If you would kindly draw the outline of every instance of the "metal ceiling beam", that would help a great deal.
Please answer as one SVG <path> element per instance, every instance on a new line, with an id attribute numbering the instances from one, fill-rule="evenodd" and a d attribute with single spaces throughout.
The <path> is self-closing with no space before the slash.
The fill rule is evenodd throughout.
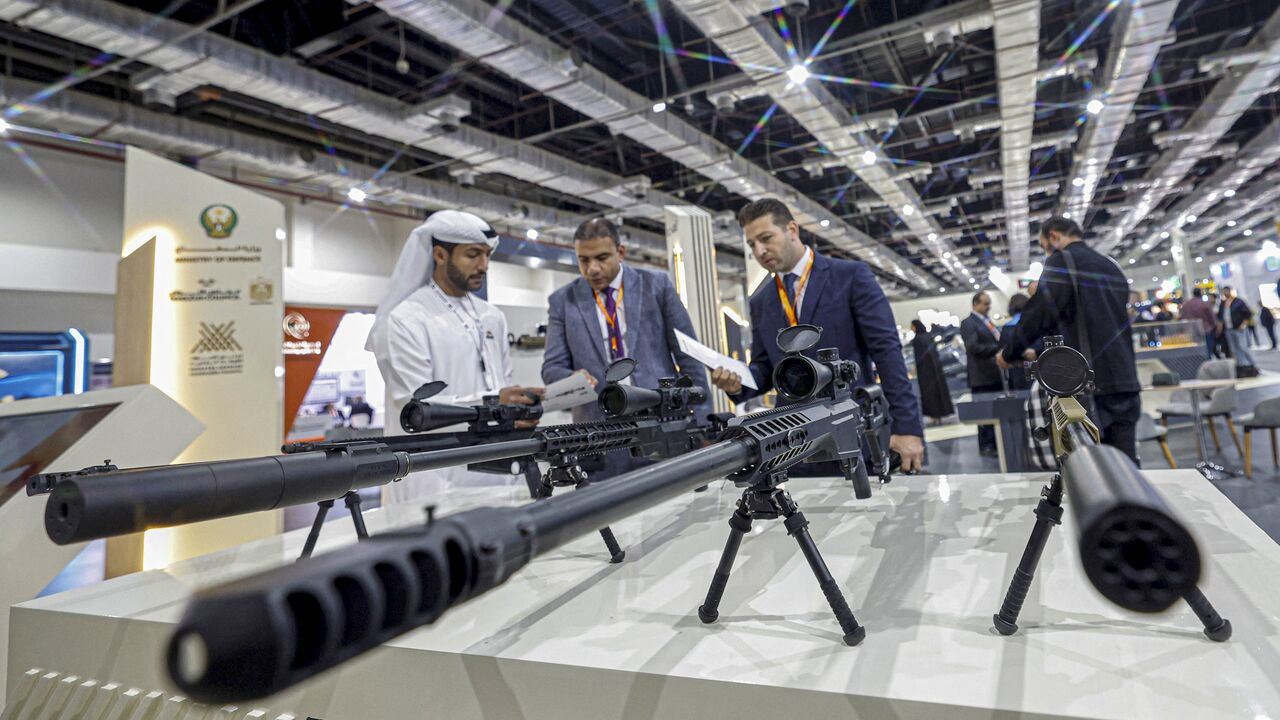
<path id="1" fill-rule="evenodd" d="M 1030 246 L 1029 215 L 1030 211 L 1028 191 L 1037 84 L 1036 78 L 1039 66 L 1040 0 L 993 0 L 994 29 L 1001 126 L 1001 157 L 1006 235 L 1009 248 L 1009 266 L 1012 271 L 1020 271 L 1028 267 Z"/>
<path id="2" fill-rule="evenodd" d="M 1199 160 L 1227 133 L 1240 117 L 1264 94 L 1269 92 L 1280 73 L 1280 8 L 1277 9 L 1248 45 L 1231 52 L 1248 60 L 1225 68 L 1225 74 L 1179 132 L 1188 134 L 1188 141 L 1175 143 L 1163 153 L 1143 179 L 1148 186 L 1128 213 L 1114 226 L 1121 229 L 1101 239 L 1098 248 L 1100 252 L 1109 253 L 1123 237 L 1134 230 L 1165 198 L 1169 188 L 1178 184 Z"/>
<path id="3" fill-rule="evenodd" d="M 1133 0 L 1119 6 L 1116 11 L 1105 68 L 1095 84 L 1099 89 L 1094 98 L 1103 103 L 1102 110 L 1088 120 L 1074 155 L 1072 168 L 1080 182 L 1067 185 L 1062 203 L 1073 218 L 1085 223 L 1093 196 L 1132 113 L 1133 108 L 1154 66 L 1162 46 L 1171 40 L 1169 31 L 1179 0 Z"/>

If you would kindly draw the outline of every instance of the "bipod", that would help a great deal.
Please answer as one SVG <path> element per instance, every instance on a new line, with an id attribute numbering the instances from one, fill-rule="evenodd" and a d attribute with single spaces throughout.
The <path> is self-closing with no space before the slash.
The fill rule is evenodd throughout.
<path id="1" fill-rule="evenodd" d="M 1042 489 L 1040 500 L 1035 510 L 1036 521 L 1019 564 L 1015 570 L 1000 610 L 993 618 L 994 626 L 1000 634 L 1007 636 L 1014 634 L 1018 629 L 1017 620 L 1052 528 L 1061 524 L 1063 491 L 1063 482 L 1060 474 L 1055 473 L 1050 483 Z M 1206 637 L 1216 642 L 1223 642 L 1230 638 L 1233 630 L 1229 620 L 1223 619 L 1197 586 L 1183 597 L 1202 623 Z"/>
<path id="2" fill-rule="evenodd" d="M 536 489 L 532 488 L 531 496 L 535 501 L 551 497 L 555 487 L 571 486 L 577 489 L 586 488 L 590 483 L 589 474 L 580 468 L 577 454 L 559 454 L 550 459 L 550 465 Z M 625 551 L 622 550 L 610 528 L 606 526 L 598 530 L 610 555 L 610 563 L 621 563 L 625 558 Z"/>
<path id="3" fill-rule="evenodd" d="M 313 552 L 328 512 L 335 504 L 334 498 L 317 503 L 318 509 L 312 525 L 298 560 L 310 557 Z M 343 497 L 346 506 L 349 510 L 358 540 L 364 540 L 368 538 L 368 533 L 363 519 L 360 495 L 355 491 L 349 491 Z"/>
<path id="4" fill-rule="evenodd" d="M 712 623 L 718 619 L 718 608 L 743 536 L 748 533 L 754 519 L 767 520 L 783 518 L 786 530 L 798 543 L 844 634 L 845 645 L 856 646 L 865 638 L 866 628 L 859 625 L 809 532 L 807 520 L 787 491 L 778 486 L 787 480 L 785 473 L 775 473 L 756 484 L 745 489 L 729 522 L 731 531 L 706 596 L 705 603 L 698 608 L 698 616 L 703 623 Z"/>

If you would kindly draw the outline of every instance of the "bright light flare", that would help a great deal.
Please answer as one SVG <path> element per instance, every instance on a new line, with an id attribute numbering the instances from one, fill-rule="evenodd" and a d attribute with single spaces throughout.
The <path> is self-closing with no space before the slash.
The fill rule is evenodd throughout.
<path id="1" fill-rule="evenodd" d="M 803 64 L 796 64 L 787 70 L 786 74 L 793 85 L 803 85 L 811 76 L 807 66 Z"/>
<path id="2" fill-rule="evenodd" d="M 350 201 L 357 203 L 364 203 L 367 197 L 367 193 L 363 189 L 356 187 L 352 187 L 347 191 L 347 196 Z"/>

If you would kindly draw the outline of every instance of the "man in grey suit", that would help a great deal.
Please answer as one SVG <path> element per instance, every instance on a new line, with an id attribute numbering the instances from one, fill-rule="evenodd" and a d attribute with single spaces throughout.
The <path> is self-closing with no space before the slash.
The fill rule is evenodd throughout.
<path id="1" fill-rule="evenodd" d="M 679 349 L 674 329 L 696 338 L 692 323 L 666 272 L 637 268 L 622 263 L 625 255 L 616 224 L 602 217 L 583 222 L 575 231 L 574 244 L 582 276 L 554 292 L 549 298 L 550 310 L 542 377 L 548 385 L 579 371 L 595 383 L 602 382 L 607 365 L 620 357 L 630 357 L 637 363 L 630 381 L 637 387 L 656 388 L 658 379 L 686 374 L 705 391 L 708 387 L 705 367 Z M 593 478 L 613 477 L 635 466 L 627 451 L 618 451 L 605 456 L 604 469 L 592 473 Z M 573 408 L 574 422 L 601 421 L 603 416 L 595 403 Z M 708 403 L 695 412 L 701 419 L 711 410 Z"/>
<path id="2" fill-rule="evenodd" d="M 988 316 L 991 306 L 991 297 L 985 292 L 980 291 L 971 298 L 971 314 L 962 321 L 960 327 L 962 339 L 966 349 L 968 380 L 972 393 L 999 392 L 1003 389 L 1002 372 L 994 359 L 1000 348 L 1000 331 Z M 984 456 L 996 456 L 997 448 L 994 426 L 981 424 L 978 429 L 979 453 Z"/>

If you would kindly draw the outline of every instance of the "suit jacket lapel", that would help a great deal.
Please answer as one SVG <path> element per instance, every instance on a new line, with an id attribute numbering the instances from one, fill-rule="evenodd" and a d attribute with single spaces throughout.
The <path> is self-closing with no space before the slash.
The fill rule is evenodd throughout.
<path id="1" fill-rule="evenodd" d="M 803 301 L 800 314 L 799 323 L 804 324 L 811 323 L 814 315 L 821 302 L 822 296 L 828 284 L 828 277 L 830 269 L 830 260 L 814 252 L 814 264 L 808 281 L 808 285 L 804 292 Z"/>
<path id="2" fill-rule="evenodd" d="M 576 305 L 583 323 L 584 337 L 589 339 L 589 343 L 595 351 L 601 363 L 607 367 L 608 360 L 604 350 L 604 340 L 601 335 L 597 313 L 597 308 L 592 290 L 586 280 L 578 277 L 575 281 Z"/>
<path id="3" fill-rule="evenodd" d="M 638 349 L 639 327 L 641 323 L 641 311 L 645 306 L 645 301 L 646 296 L 643 275 L 630 267 L 623 265 L 623 312 L 626 322 L 626 326 L 623 339 L 625 355 L 634 359 Z"/>

